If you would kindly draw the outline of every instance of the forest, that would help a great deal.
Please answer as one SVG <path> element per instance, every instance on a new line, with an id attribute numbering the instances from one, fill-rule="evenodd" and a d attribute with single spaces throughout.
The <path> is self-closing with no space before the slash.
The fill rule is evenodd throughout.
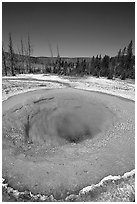
<path id="1" fill-rule="evenodd" d="M 50 49 L 51 53 L 51 57 L 32 57 L 33 49 L 31 43 L 29 33 L 28 36 L 27 43 L 26 47 L 21 39 L 20 47 L 15 53 L 11 33 L 9 34 L 8 51 L 6 52 L 3 43 L 2 46 L 2 75 L 5 76 L 10 76 L 10 75 L 14 76 L 18 74 L 26 74 L 31 73 L 35 74 L 38 73 L 42 73 L 46 74 L 48 73 L 62 75 L 79 76 L 81 77 L 87 75 L 91 75 L 97 77 L 106 77 L 109 79 L 119 78 L 124 81 L 126 78 L 135 79 L 135 57 L 133 54 L 133 44 L 132 39 L 127 46 L 119 50 L 116 56 L 111 57 L 107 55 L 103 56 L 99 55 L 90 57 L 82 57 L 76 58 L 61 57 L 57 48 L 57 57 L 53 57 L 52 50 Z"/>

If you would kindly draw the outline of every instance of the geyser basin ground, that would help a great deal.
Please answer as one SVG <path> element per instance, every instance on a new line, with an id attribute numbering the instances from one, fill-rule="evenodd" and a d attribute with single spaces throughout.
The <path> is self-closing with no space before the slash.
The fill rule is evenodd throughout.
<path id="1" fill-rule="evenodd" d="M 53 194 L 55 198 L 66 197 L 67 194 L 71 193 L 91 184 L 99 182 L 102 178 L 108 175 L 118 175 L 131 170 L 135 167 L 134 162 L 134 137 L 135 133 L 134 128 L 134 102 L 105 94 L 77 90 L 69 88 L 58 90 L 45 90 L 29 92 L 24 94 L 20 94 L 10 98 L 3 103 L 3 178 L 6 178 L 10 186 L 21 191 L 28 190 L 35 194 L 43 194 L 48 195 Z"/>

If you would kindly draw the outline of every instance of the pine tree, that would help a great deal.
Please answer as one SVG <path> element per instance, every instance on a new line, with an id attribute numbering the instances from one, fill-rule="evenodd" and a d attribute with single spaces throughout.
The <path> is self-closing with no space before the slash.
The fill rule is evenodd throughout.
<path id="1" fill-rule="evenodd" d="M 135 56 L 133 56 L 132 59 L 132 64 L 131 77 L 130 75 L 131 79 L 135 79 Z"/>
<path id="2" fill-rule="evenodd" d="M 97 76 L 98 78 L 98 59 L 99 61 L 98 55 L 97 55 L 94 62 L 94 69 L 93 76 Z"/>
<path id="3" fill-rule="evenodd" d="M 79 58 L 77 58 L 76 65 L 76 74 L 80 74 L 80 63 Z"/>
<path id="4" fill-rule="evenodd" d="M 127 48 L 127 56 L 128 54 L 130 58 L 131 58 L 133 54 L 132 51 L 132 44 L 133 46 L 132 40 L 131 40 Z"/>
<path id="5" fill-rule="evenodd" d="M 125 46 L 121 53 L 121 56 L 119 61 L 120 63 L 119 64 L 119 68 L 120 78 L 123 80 L 125 80 L 126 76 L 125 68 L 126 60 L 125 62 L 126 58 L 126 48 Z"/>
<path id="6" fill-rule="evenodd" d="M 96 75 L 99 79 L 100 76 L 101 68 L 101 54 L 98 58 L 98 54 L 96 60 Z"/>
<path id="7" fill-rule="evenodd" d="M 81 63 L 81 75 L 82 77 L 85 73 L 86 69 L 86 60 L 84 58 Z"/>
<path id="8" fill-rule="evenodd" d="M 106 78 L 110 79 L 113 79 L 113 77 L 115 73 L 115 64 L 116 66 L 115 58 L 114 57 L 110 59 L 109 68 L 108 73 L 108 77 Z"/>
<path id="9" fill-rule="evenodd" d="M 4 68 L 4 72 L 5 76 L 7 76 L 7 72 L 6 59 L 4 47 L 3 43 L 2 45 L 2 60 Z"/>
<path id="10" fill-rule="evenodd" d="M 117 61 L 120 59 L 121 55 L 121 49 L 120 49 L 117 56 Z"/>
<path id="11" fill-rule="evenodd" d="M 109 56 L 105 55 L 102 60 L 101 67 L 101 76 L 107 77 L 109 72 L 109 64 L 110 60 Z"/>
<path id="12" fill-rule="evenodd" d="M 133 74 L 133 59 L 132 46 L 133 42 L 132 44 L 132 40 L 131 40 L 127 48 L 126 64 L 127 77 L 130 77 L 131 78 Z"/>
<path id="13" fill-rule="evenodd" d="M 121 53 L 122 56 L 125 56 L 126 54 L 126 48 L 125 46 Z"/>
<path id="14" fill-rule="evenodd" d="M 98 70 L 97 68 L 98 78 L 101 74 L 101 70 L 102 60 L 101 53 L 98 60 Z"/>
<path id="15" fill-rule="evenodd" d="M 122 72 L 122 68 L 124 65 L 124 57 L 126 49 L 125 47 L 123 50 L 120 49 L 117 56 L 116 61 L 115 75 L 115 77 L 119 77 L 120 76 Z"/>
<path id="16" fill-rule="evenodd" d="M 126 75 L 125 64 L 125 54 L 123 49 L 122 55 L 120 59 L 119 70 L 120 78 L 121 80 L 125 80 L 126 79 Z"/>
<path id="17" fill-rule="evenodd" d="M 89 67 L 89 74 L 93 75 L 95 68 L 95 57 L 93 56 L 90 62 Z"/>

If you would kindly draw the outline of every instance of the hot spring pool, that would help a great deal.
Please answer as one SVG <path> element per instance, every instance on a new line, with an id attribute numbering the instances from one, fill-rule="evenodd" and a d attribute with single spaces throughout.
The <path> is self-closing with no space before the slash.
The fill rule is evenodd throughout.
<path id="1" fill-rule="evenodd" d="M 43 194 L 48 195 L 52 194 L 58 198 L 64 197 L 70 193 L 97 182 L 105 176 L 121 174 L 134 168 L 134 103 L 128 100 L 124 100 L 110 95 L 67 88 L 68 89 L 40 90 L 14 96 L 3 102 L 3 133 L 3 177 L 6 178 L 10 186 L 21 191 L 28 190 L 35 194 Z"/>

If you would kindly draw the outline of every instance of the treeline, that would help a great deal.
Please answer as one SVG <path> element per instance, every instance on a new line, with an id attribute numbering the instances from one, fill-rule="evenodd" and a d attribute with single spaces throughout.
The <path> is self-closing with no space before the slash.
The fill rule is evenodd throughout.
<path id="1" fill-rule="evenodd" d="M 7 54 L 2 46 L 3 71 L 3 75 L 11 75 L 15 76 L 16 74 L 33 73 L 52 73 L 62 75 L 73 75 L 77 76 L 92 75 L 98 77 L 107 77 L 108 79 L 119 78 L 123 80 L 127 78 L 135 79 L 135 57 L 132 51 L 133 47 L 132 40 L 129 45 L 122 50 L 120 49 L 116 57 L 111 57 L 107 55 L 103 57 L 100 55 L 94 56 L 90 58 L 63 58 L 58 55 L 57 57 L 44 58 L 38 58 L 32 57 L 32 46 L 30 42 L 30 38 L 28 33 L 28 39 L 26 47 L 24 45 L 22 39 L 20 49 L 15 53 L 13 49 L 13 45 L 12 41 L 11 34 L 9 34 L 9 50 Z"/>
<path id="2" fill-rule="evenodd" d="M 77 75 L 81 76 L 86 75 L 92 75 L 98 77 L 106 77 L 109 79 L 117 78 L 118 77 L 123 80 L 127 78 L 135 79 L 135 56 L 133 55 L 132 48 L 132 40 L 127 47 L 126 49 L 126 47 L 122 50 L 120 49 L 116 57 L 111 57 L 106 54 L 103 58 L 100 54 L 100 56 L 93 57 L 89 60 L 90 59 L 85 59 L 77 58 L 76 62 L 68 62 L 61 59 L 62 58 L 57 59 L 56 63 L 49 67 L 48 72 L 51 73 L 55 73 L 67 75 Z"/>

